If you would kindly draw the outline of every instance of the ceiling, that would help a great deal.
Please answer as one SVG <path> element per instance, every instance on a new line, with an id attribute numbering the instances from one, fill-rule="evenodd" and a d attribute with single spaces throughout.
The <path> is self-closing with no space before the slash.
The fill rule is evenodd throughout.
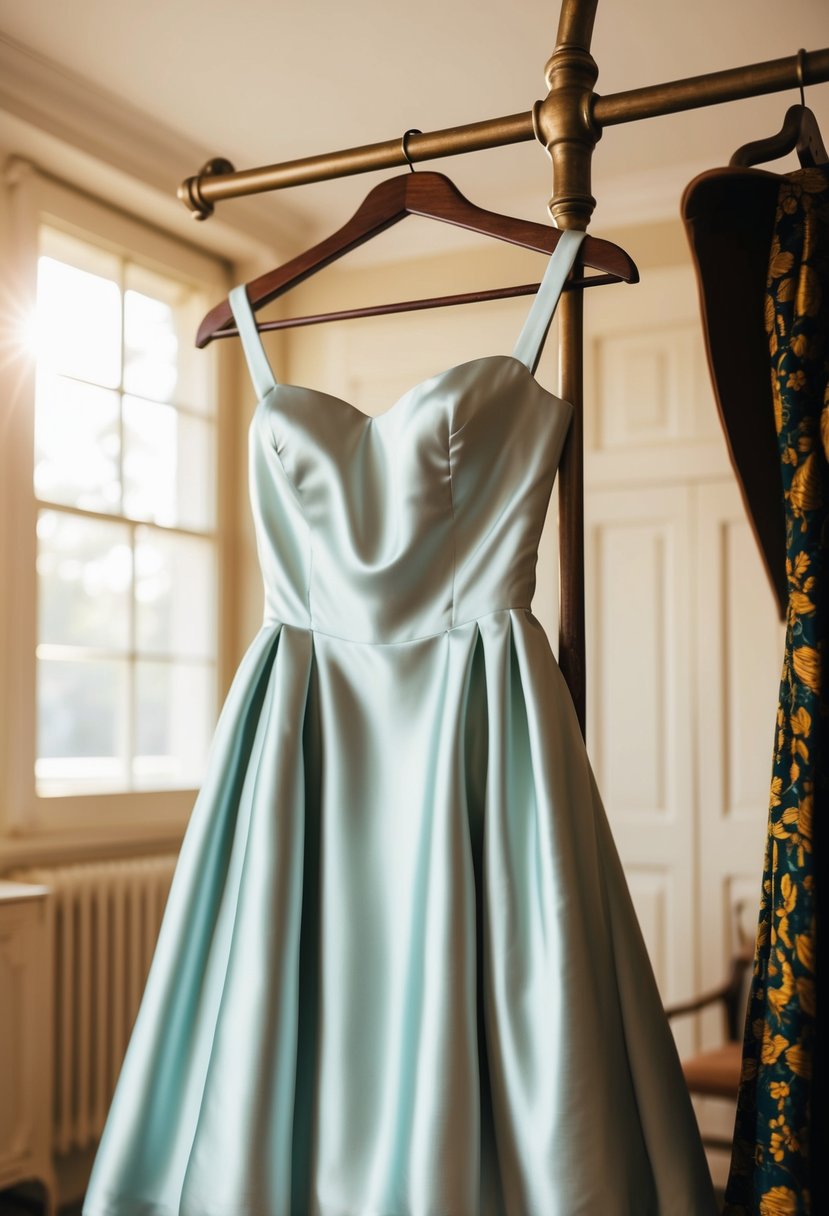
<path id="1" fill-rule="evenodd" d="M 425 131 L 528 110 L 546 91 L 542 70 L 554 46 L 559 7 L 541 0 L 423 0 L 416 6 L 394 0 L 317 1 L 289 4 L 279 0 L 77 0 L 73 2 L 0 0 L 0 32 L 83 82 L 98 94 L 113 94 L 161 126 L 245 168 L 391 138 L 412 126 Z M 663 0 L 600 0 L 591 50 L 599 66 L 598 93 L 608 93 L 783 56 L 829 45 L 829 8 L 824 0 L 789 0 L 784 17 L 778 0 L 697 0 L 694 5 Z M 612 224 L 677 214 L 682 187 L 699 170 L 726 162 L 737 145 L 777 131 L 787 105 L 798 99 L 794 91 L 607 129 L 594 155 L 595 231 Z M 551 186 L 549 158 L 539 144 L 528 143 L 435 162 L 478 204 L 543 220 Z M 296 188 L 268 196 L 268 206 L 287 237 L 305 245 L 344 221 L 379 176 L 375 174 Z M 806 95 L 829 144 L 829 83 L 808 87 Z M 197 171 L 198 164 L 181 164 L 181 177 Z M 457 243 L 464 238 L 453 229 L 442 239 Z M 776 167 L 797 167 L 792 158 Z"/>

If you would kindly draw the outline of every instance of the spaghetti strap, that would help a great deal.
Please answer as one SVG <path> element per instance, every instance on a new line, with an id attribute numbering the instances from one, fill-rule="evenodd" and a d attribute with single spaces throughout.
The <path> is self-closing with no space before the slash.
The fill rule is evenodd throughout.
<path id="1" fill-rule="evenodd" d="M 246 286 L 243 284 L 231 290 L 228 297 L 232 313 L 236 322 L 251 377 L 259 400 L 265 397 L 276 385 L 276 380 L 264 349 L 247 293 Z"/>
<path id="2" fill-rule="evenodd" d="M 555 248 L 552 253 L 537 292 L 512 353 L 514 357 L 527 366 L 531 373 L 535 373 L 542 348 L 554 315 L 564 284 L 586 233 L 575 229 L 567 229 L 562 231 Z"/>

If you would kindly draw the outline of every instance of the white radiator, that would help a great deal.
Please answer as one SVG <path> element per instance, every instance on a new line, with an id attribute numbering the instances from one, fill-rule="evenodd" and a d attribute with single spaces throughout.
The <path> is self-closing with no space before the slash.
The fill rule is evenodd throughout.
<path id="1" fill-rule="evenodd" d="M 54 954 L 54 1078 L 53 1083 L 54 1151 L 62 1153 L 94 1143 L 100 1135 L 145 984 L 177 856 L 158 856 L 19 869 L 3 876 L 17 881 L 41 883 L 49 887 Z"/>

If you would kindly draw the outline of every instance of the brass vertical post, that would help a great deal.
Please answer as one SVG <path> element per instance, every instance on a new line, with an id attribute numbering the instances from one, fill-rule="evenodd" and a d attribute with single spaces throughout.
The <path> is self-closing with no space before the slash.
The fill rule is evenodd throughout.
<path id="1" fill-rule="evenodd" d="M 572 697 L 582 734 L 586 733 L 585 589 L 584 580 L 583 375 L 583 291 L 565 292 L 559 304 L 558 319 L 559 397 L 573 404 L 573 415 L 559 466 L 558 518 L 559 552 L 559 665 Z"/>
<path id="2" fill-rule="evenodd" d="M 589 49 L 598 0 L 563 0 L 556 46 L 545 70 L 549 93 L 532 109 L 535 134 L 547 148 L 553 164 L 553 195 L 548 208 L 558 227 L 586 230 L 596 203 L 591 191 L 591 157 L 602 130 L 592 121 L 593 88 L 599 71 Z M 560 592 L 559 665 L 570 690 L 583 735 L 586 727 L 583 450 L 583 291 L 565 291 L 558 306 L 559 364 L 559 395 L 573 405 L 574 412 L 559 470 L 559 548 Z"/>

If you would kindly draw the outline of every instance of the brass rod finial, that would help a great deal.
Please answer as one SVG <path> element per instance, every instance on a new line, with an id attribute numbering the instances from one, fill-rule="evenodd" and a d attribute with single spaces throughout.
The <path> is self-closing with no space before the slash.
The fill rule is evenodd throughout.
<path id="1" fill-rule="evenodd" d="M 177 196 L 191 212 L 194 219 L 198 221 L 203 221 L 210 217 L 215 209 L 215 204 L 209 200 L 204 198 L 201 191 L 201 182 L 203 178 L 235 173 L 235 166 L 227 158 L 216 157 L 206 162 L 197 175 L 188 178 L 177 188 Z"/>
<path id="2" fill-rule="evenodd" d="M 411 128 L 404 133 L 401 143 L 402 151 L 403 156 L 409 165 L 411 173 L 415 172 L 414 166 L 407 150 L 407 141 L 410 134 L 422 134 L 421 129 Z"/>

